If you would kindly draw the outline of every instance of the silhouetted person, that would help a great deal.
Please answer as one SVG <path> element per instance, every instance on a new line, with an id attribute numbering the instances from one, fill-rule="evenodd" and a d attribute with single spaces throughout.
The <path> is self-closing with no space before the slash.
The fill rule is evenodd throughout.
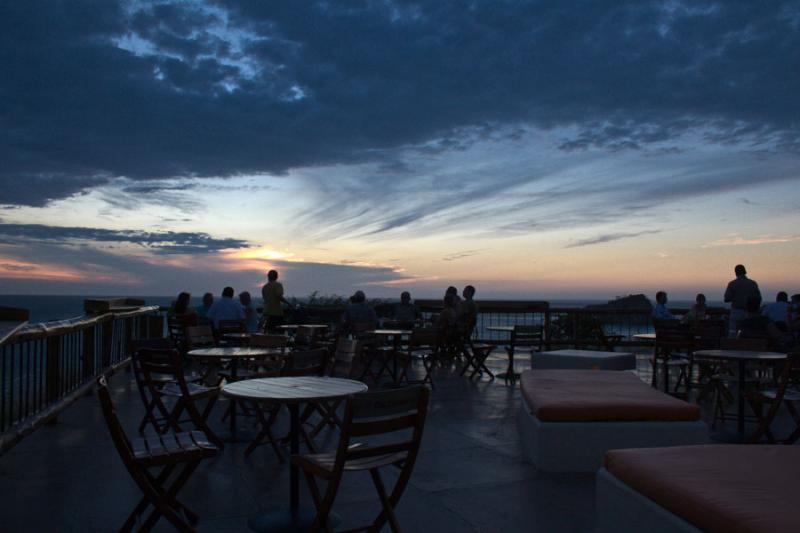
<path id="1" fill-rule="evenodd" d="M 790 348 L 792 343 L 792 337 L 781 331 L 769 317 L 762 314 L 760 309 L 761 299 L 757 297 L 752 296 L 748 299 L 746 311 L 748 316 L 738 321 L 738 327 L 737 336 L 741 338 L 767 338 L 772 348 L 783 350 Z"/>
<path id="2" fill-rule="evenodd" d="M 784 331 L 788 331 L 789 313 L 790 308 L 788 294 L 783 291 L 779 291 L 776 296 L 776 301 L 765 305 L 761 311 L 762 314 L 770 318 L 779 330 Z"/>
<path id="3" fill-rule="evenodd" d="M 756 298 L 760 304 L 762 297 L 757 283 L 747 277 L 747 272 L 744 266 L 740 264 L 735 266 L 735 272 L 736 278 L 728 283 L 724 297 L 724 301 L 731 304 L 731 309 L 729 317 L 729 331 L 731 336 L 734 336 L 738 330 L 738 322 L 747 317 L 747 303 L 750 298 Z"/>
<path id="4" fill-rule="evenodd" d="M 206 319 L 208 311 L 212 306 L 214 301 L 213 294 L 208 292 L 203 295 L 202 304 L 196 307 L 195 310 L 199 318 Z"/>
<path id="5" fill-rule="evenodd" d="M 233 299 L 235 290 L 231 287 L 225 287 L 222 292 L 222 298 L 214 302 L 207 313 L 207 317 L 212 323 L 215 329 L 219 329 L 219 320 L 245 320 L 245 312 L 241 304 L 237 301 Z"/>
<path id="6" fill-rule="evenodd" d="M 364 292 L 359 290 L 350 298 L 350 303 L 346 308 L 342 316 L 343 325 L 346 331 L 351 331 L 355 323 L 362 327 L 368 327 L 373 330 L 377 325 L 378 317 L 374 310 L 366 304 L 366 298 Z"/>
<path id="7" fill-rule="evenodd" d="M 262 296 L 264 303 L 264 314 L 267 331 L 273 332 L 284 323 L 284 313 L 283 304 L 291 305 L 284 297 L 284 289 L 282 284 L 278 281 L 278 272 L 275 270 L 270 270 L 267 275 L 269 280 L 262 288 Z"/>
<path id="8" fill-rule="evenodd" d="M 250 294 L 248 291 L 244 291 L 239 294 L 239 302 L 243 308 L 245 313 L 245 324 L 248 332 L 253 333 L 258 332 L 258 315 L 256 310 L 252 305 L 252 299 Z"/>
<path id="9" fill-rule="evenodd" d="M 658 291 L 656 294 L 656 304 L 653 309 L 651 315 L 654 320 L 675 320 L 676 318 L 669 310 L 666 306 L 668 300 L 666 291 Z"/>
<path id="10" fill-rule="evenodd" d="M 446 290 L 445 295 L 445 299 L 450 294 L 453 298 L 454 305 L 457 306 L 459 301 L 462 299 L 459 297 L 457 288 L 453 286 L 449 286 Z"/>
<path id="11" fill-rule="evenodd" d="M 198 319 L 195 310 L 190 307 L 191 295 L 187 292 L 181 292 L 178 296 L 174 304 L 170 314 L 179 319 L 180 323 L 183 327 L 188 327 L 197 325 Z"/>
<path id="12" fill-rule="evenodd" d="M 478 307 L 474 300 L 474 296 L 476 291 L 473 285 L 467 285 L 462 292 L 463 299 L 457 303 L 456 312 L 457 310 L 457 322 L 465 336 L 471 335 L 477 321 Z"/>
<path id="13" fill-rule="evenodd" d="M 699 320 L 705 320 L 707 317 L 706 296 L 699 292 L 696 296 L 695 302 L 688 312 L 684 316 L 681 321 L 684 323 L 690 323 Z"/>
<path id="14" fill-rule="evenodd" d="M 410 293 L 406 291 L 401 293 L 400 301 L 401 302 L 394 307 L 393 318 L 396 321 L 412 327 L 420 315 L 419 308 L 412 302 Z"/>

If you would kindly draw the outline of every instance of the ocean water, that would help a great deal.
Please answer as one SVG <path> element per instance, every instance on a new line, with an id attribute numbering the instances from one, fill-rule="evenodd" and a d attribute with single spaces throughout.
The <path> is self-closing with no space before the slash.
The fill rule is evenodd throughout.
<path id="1" fill-rule="evenodd" d="M 30 313 L 30 323 L 36 323 L 77 317 L 83 315 L 83 301 L 88 298 L 110 298 L 106 296 L 97 297 L 89 296 L 37 295 L 0 295 L 0 306 L 7 306 L 28 309 Z M 554 299 L 550 301 L 551 307 L 579 308 L 588 305 L 605 303 L 609 300 L 584 300 Z M 169 306 L 174 301 L 174 296 L 134 296 L 145 301 L 147 305 Z M 693 302 L 688 301 L 671 301 L 669 305 L 676 308 L 689 308 Z M 191 305 L 196 306 L 201 303 L 201 297 L 193 297 Z M 254 303 L 259 308 L 262 304 L 262 299 L 253 297 Z M 718 305 L 711 301 L 709 305 Z"/>

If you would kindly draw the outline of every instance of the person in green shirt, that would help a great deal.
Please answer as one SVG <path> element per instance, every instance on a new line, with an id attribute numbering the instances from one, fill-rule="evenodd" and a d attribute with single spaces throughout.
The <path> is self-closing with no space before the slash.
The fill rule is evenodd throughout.
<path id="1" fill-rule="evenodd" d="M 282 304 L 292 305 L 284 298 L 284 292 L 283 285 L 277 281 L 279 273 L 275 270 L 270 270 L 267 275 L 269 280 L 262 288 L 262 296 L 264 304 L 264 312 L 266 330 L 269 332 L 275 332 L 277 327 L 283 324 L 284 320 L 284 312 Z"/>

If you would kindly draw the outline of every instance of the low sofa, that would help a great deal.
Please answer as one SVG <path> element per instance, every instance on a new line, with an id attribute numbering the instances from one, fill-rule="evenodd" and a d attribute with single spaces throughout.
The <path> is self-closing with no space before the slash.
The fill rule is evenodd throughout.
<path id="1" fill-rule="evenodd" d="M 598 471 L 596 479 L 596 532 L 643 531 L 655 533 L 700 532 L 753 533 L 758 532 L 787 533 L 800 531 L 800 493 L 797 489 L 800 478 L 800 446 L 740 445 L 705 445 L 662 448 L 612 450 L 606 455 L 604 468 Z"/>
<path id="2" fill-rule="evenodd" d="M 521 377 L 522 403 L 519 415 L 519 423 L 523 449 L 528 459 L 541 470 L 557 472 L 595 472 L 602 466 L 605 453 L 613 449 L 699 444 L 708 443 L 708 428 L 700 419 L 700 412 L 698 407 L 653 389 L 632 372 L 595 370 L 552 370 L 538 369 L 524 372 Z"/>

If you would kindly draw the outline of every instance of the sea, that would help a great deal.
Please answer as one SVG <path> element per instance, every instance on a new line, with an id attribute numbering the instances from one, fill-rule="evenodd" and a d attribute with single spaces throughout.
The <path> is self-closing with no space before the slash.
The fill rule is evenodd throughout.
<path id="1" fill-rule="evenodd" d="M 111 298 L 111 296 L 61 295 L 0 295 L 0 306 L 13 307 L 27 309 L 30 314 L 29 323 L 33 324 L 43 322 L 79 317 L 84 314 L 83 303 L 85 299 L 94 298 Z M 550 300 L 550 307 L 579 308 L 589 305 L 608 303 L 608 300 L 599 300 L 554 299 Z M 167 307 L 174 301 L 175 296 L 129 296 L 146 301 L 146 305 L 157 305 Z M 676 300 L 669 303 L 670 307 L 681 308 L 689 308 L 693 302 Z M 193 297 L 191 305 L 196 306 L 201 304 L 199 297 Z M 260 307 L 263 303 L 260 298 L 253 298 L 255 307 Z M 709 305 L 718 305 L 713 302 L 709 302 Z"/>

